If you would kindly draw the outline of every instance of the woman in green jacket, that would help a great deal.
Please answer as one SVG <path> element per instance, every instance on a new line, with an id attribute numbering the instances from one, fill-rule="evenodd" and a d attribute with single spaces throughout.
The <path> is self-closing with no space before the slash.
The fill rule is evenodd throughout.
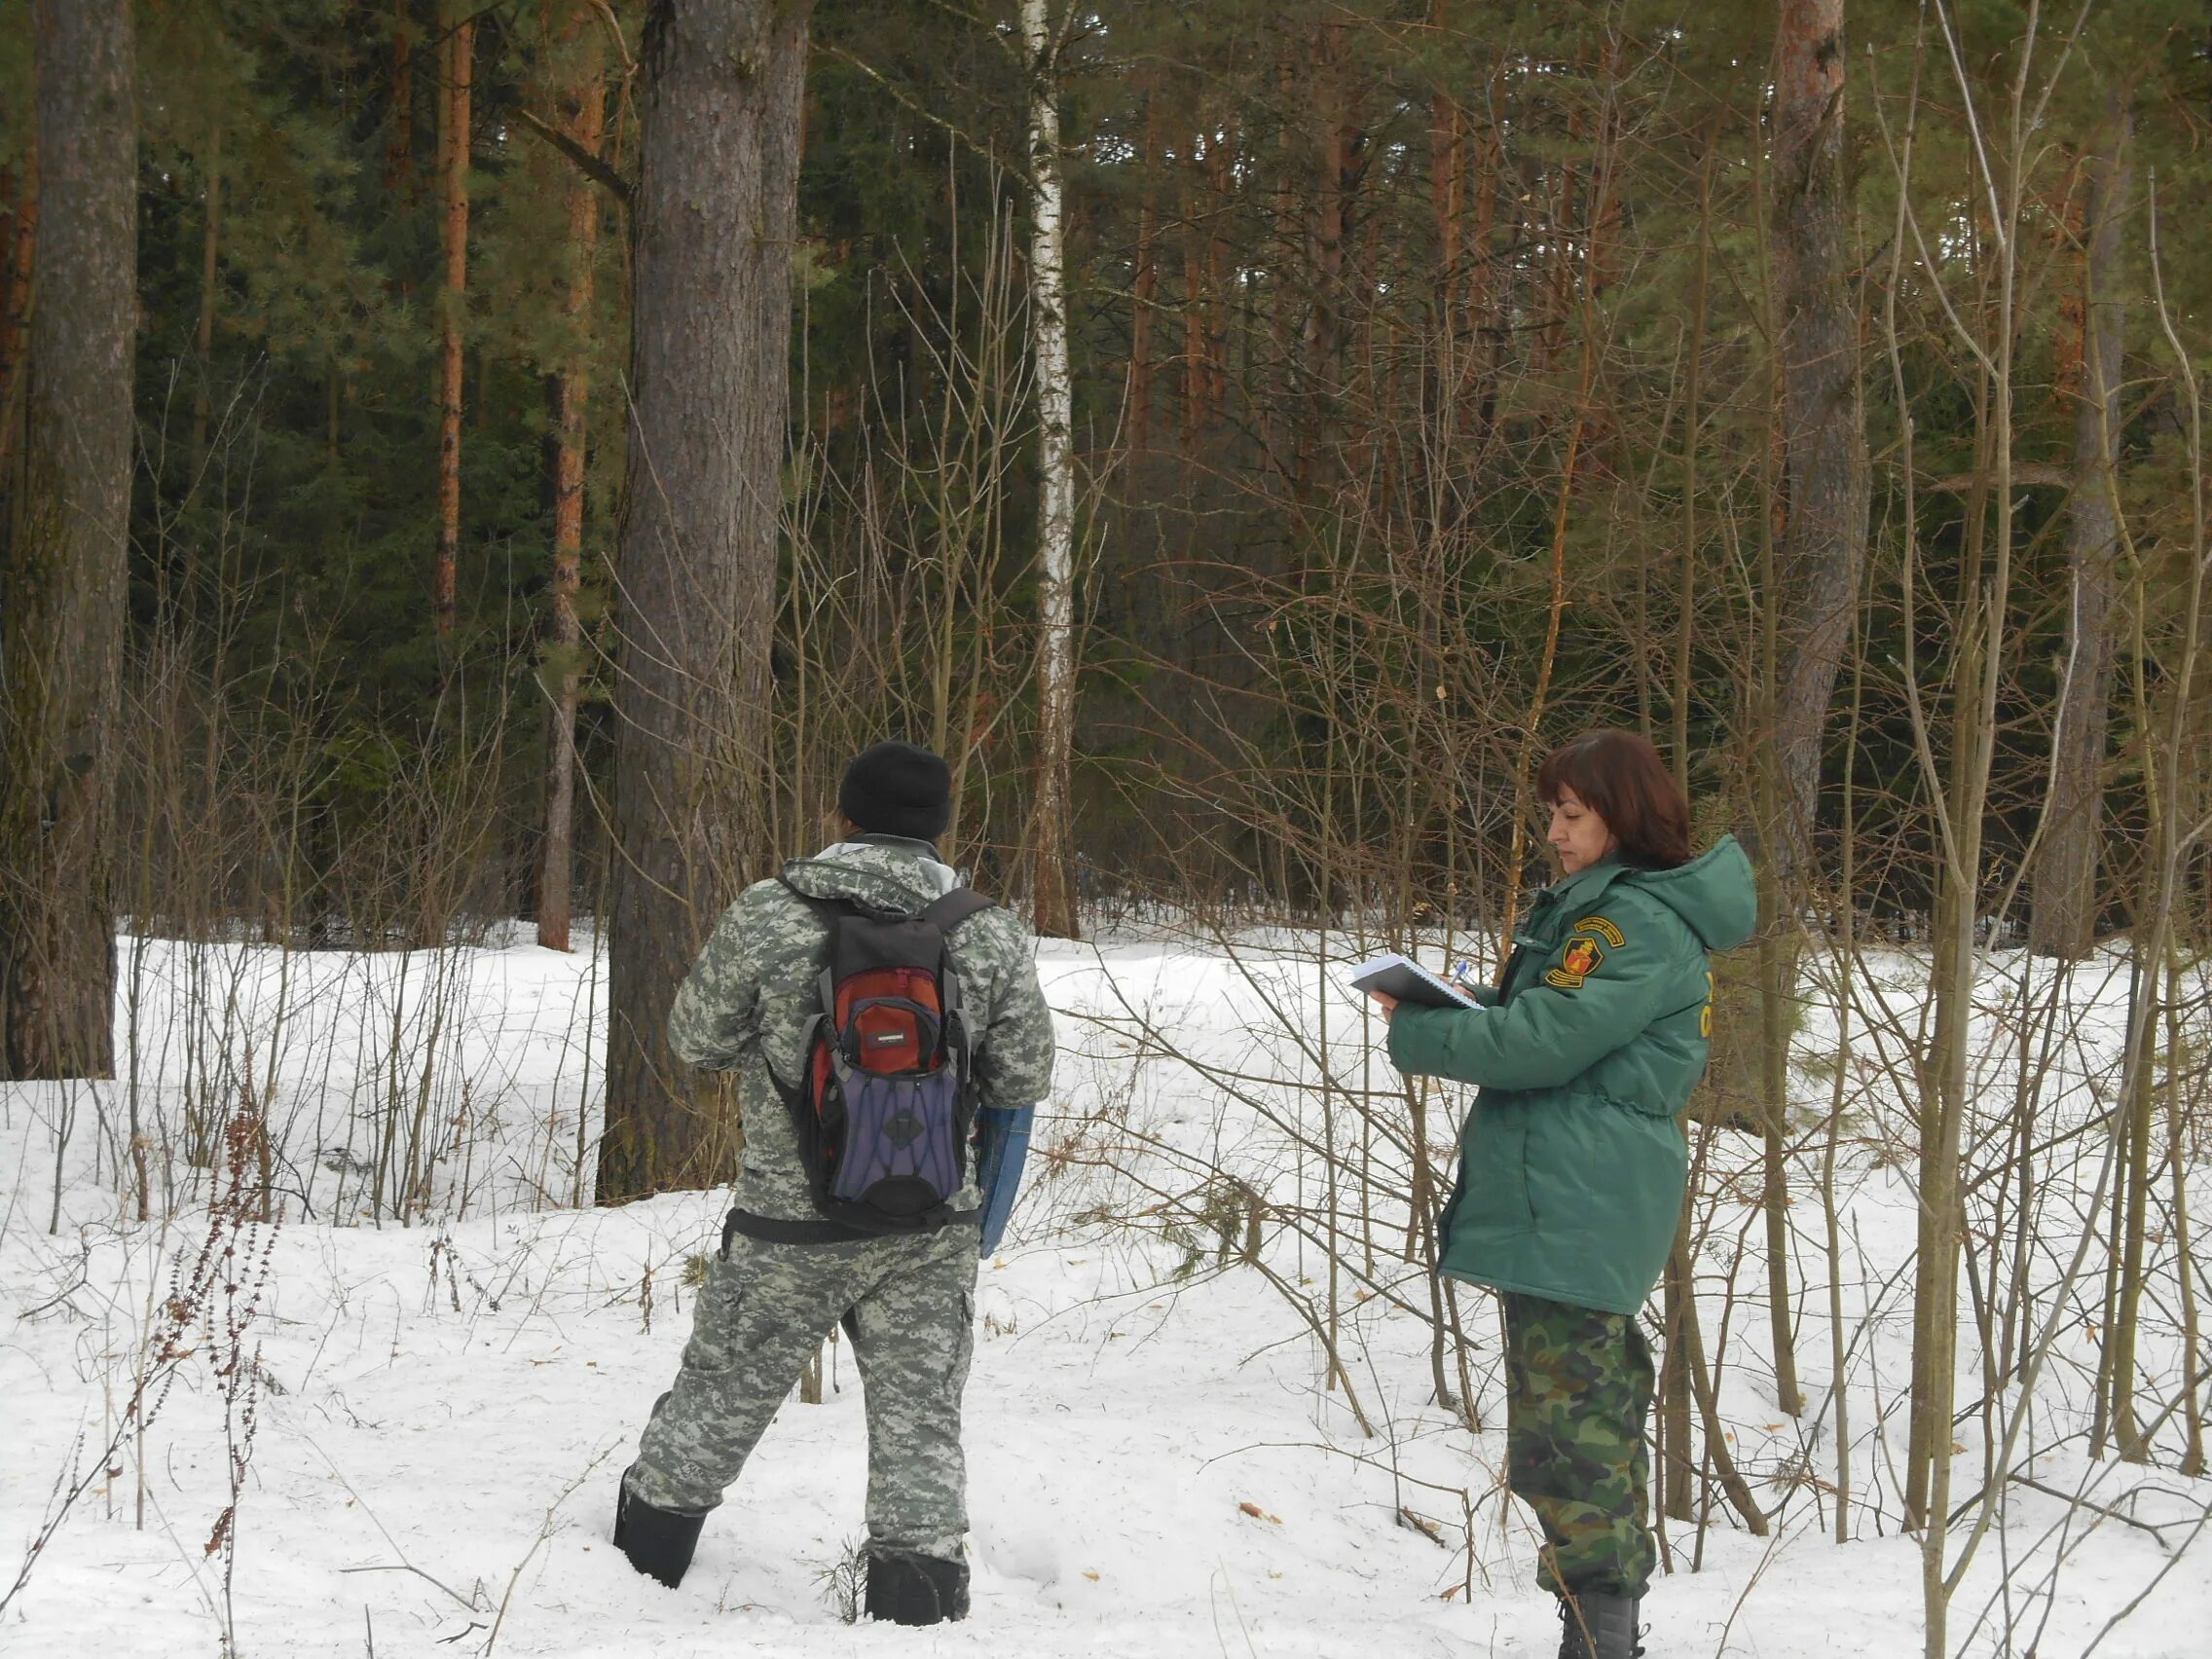
<path id="1" fill-rule="evenodd" d="M 1563 1659 L 1629 1659 L 1638 1652 L 1638 1607 L 1657 1557 L 1646 1524 L 1648 1462 L 1643 1430 L 1653 1392 L 1653 1365 L 1637 1318 L 1670 1253 L 1683 1198 L 1687 1149 L 1678 1118 L 1706 1066 L 1712 1018 L 1709 952 L 1741 945 L 1754 928 L 1756 902 L 1751 864 L 1731 836 L 1694 860 L 1688 849 L 1688 806 L 1649 741 L 1626 731 L 1593 731 L 1552 754 L 1538 777 L 1563 879 L 1534 896 L 1497 986 L 1476 1011 L 1387 1005 L 1390 1057 L 1401 1071 L 1479 1086 L 1462 1134 L 1459 1178 L 1441 1224 L 1440 1272 L 1500 1292 L 1506 1324 L 1509 1482 L 1542 1526 L 1538 1580 L 1561 1599 Z"/>

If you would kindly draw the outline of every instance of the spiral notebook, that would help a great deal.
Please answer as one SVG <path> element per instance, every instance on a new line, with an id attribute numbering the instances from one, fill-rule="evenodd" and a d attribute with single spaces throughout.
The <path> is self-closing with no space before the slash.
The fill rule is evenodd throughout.
<path id="1" fill-rule="evenodd" d="M 1386 953 L 1370 958 L 1351 969 L 1350 986 L 1363 993 L 1380 991 L 1404 1003 L 1431 1007 L 1475 1009 L 1480 1006 L 1470 997 L 1400 953 Z"/>

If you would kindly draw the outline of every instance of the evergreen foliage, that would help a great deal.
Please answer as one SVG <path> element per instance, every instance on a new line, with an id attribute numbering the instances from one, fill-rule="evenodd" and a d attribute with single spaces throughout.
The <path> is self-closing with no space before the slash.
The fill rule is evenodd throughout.
<path id="1" fill-rule="evenodd" d="M 1480 7 L 1451 0 L 1198 7 L 1124 0 L 1083 16 L 1063 63 L 1085 641 L 1076 786 L 1088 881 L 1311 902 L 1357 846 L 1445 861 L 1469 895 L 1508 887 L 1525 751 L 1592 724 L 1687 729 L 1692 787 L 1751 817 L 1764 540 L 1778 531 L 1773 278 L 1765 234 L 1770 6 Z M 612 542 L 625 465 L 626 224 L 606 189 L 594 305 L 579 325 L 563 312 L 571 160 L 543 135 L 578 28 L 602 30 L 610 176 L 634 174 L 641 0 L 503 0 L 476 9 L 459 623 L 449 659 L 430 627 L 438 428 L 440 8 L 427 0 L 215 0 L 141 7 L 141 218 L 131 614 L 140 682 L 165 652 L 189 665 L 196 731 L 290 804 L 230 874 L 218 908 L 405 932 L 430 917 L 359 871 L 401 786 L 485 806 L 457 842 L 467 910 L 528 913 L 539 826 L 546 686 L 580 669 L 579 908 L 604 866 Z M 956 851 L 1017 885 L 1034 711 L 1034 447 L 1023 336 L 1023 76 L 1010 4 L 862 0 L 817 17 L 805 116 L 773 818 L 785 845 L 810 840 L 841 750 L 882 734 L 944 743 L 966 755 Z M 2068 614 L 2064 534 L 2081 356 L 2081 171 L 2117 96 L 2135 114 L 2119 491 L 2134 526 L 2146 700 L 2114 703 L 2109 844 L 2118 895 L 2140 820 L 2137 721 L 2155 707 L 2188 529 L 2174 480 L 2186 424 L 2148 301 L 2151 205 L 2170 309 L 2196 309 L 2212 261 L 2195 197 L 2207 77 L 2197 7 L 2155 0 L 2095 10 L 2071 51 L 2046 17 L 2034 85 L 2068 53 L 2031 143 L 1990 149 L 2032 169 L 2016 319 L 2014 581 L 1990 831 L 1990 880 L 2008 880 L 2033 838 Z M 1986 390 L 1945 314 L 1987 298 L 1990 181 L 1963 125 L 1936 13 L 1874 0 L 1851 11 L 1845 165 L 1874 491 L 1854 741 L 1830 724 L 1821 820 L 1829 851 L 1847 765 L 1879 903 L 1901 916 L 1931 905 L 1930 820 L 1902 665 L 1900 384 L 1913 420 L 1921 711 L 1941 730 L 1955 612 L 1989 521 Z M 553 376 L 580 348 L 593 368 L 580 646 L 550 645 Z M 1984 113 L 2005 116 L 2029 9 L 1985 0 L 1945 10 Z M 0 0 L 0 176 L 12 234 L 29 170 L 27 0 Z M 1928 246 L 1896 251 L 1899 154 L 1917 83 L 1910 200 Z M 1895 311 L 1898 380 L 1879 333 Z"/>

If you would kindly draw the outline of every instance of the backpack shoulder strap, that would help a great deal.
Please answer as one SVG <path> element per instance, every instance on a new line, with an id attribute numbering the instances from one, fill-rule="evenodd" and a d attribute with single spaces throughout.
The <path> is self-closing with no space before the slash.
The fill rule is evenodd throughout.
<path id="1" fill-rule="evenodd" d="M 948 934 L 961 923 L 982 910 L 994 907 L 993 902 L 970 888 L 958 887 L 935 901 L 919 912 L 917 919 L 933 923 L 941 933 Z"/>

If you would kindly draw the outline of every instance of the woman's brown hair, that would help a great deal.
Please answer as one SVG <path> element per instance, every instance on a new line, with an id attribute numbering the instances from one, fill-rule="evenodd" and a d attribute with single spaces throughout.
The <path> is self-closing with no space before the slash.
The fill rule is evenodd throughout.
<path id="1" fill-rule="evenodd" d="M 1555 750 L 1544 761 L 1537 778 L 1537 794 L 1548 805 L 1556 805 L 1566 789 L 1599 816 L 1617 840 L 1621 862 L 1649 870 L 1677 867 L 1689 862 L 1689 811 L 1686 799 L 1652 744 L 1636 732 L 1602 728 L 1585 734 Z"/>

